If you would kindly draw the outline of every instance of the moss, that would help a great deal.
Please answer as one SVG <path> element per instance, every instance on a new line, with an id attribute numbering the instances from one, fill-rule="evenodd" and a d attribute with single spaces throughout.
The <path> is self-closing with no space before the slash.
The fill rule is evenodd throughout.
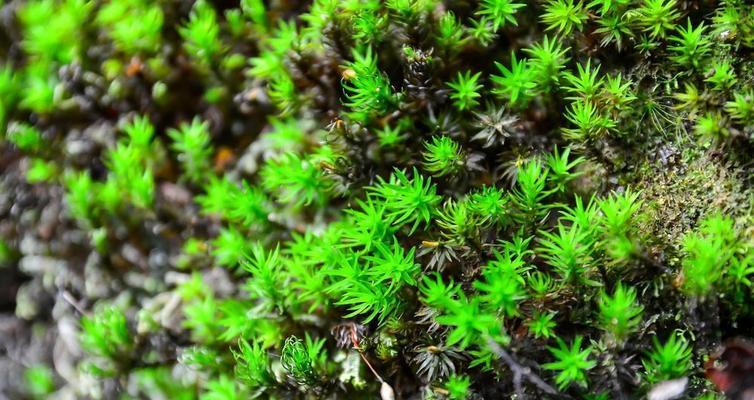
<path id="1" fill-rule="evenodd" d="M 677 265 L 679 261 L 680 238 L 686 233 L 694 228 L 702 217 L 720 211 L 735 218 L 742 229 L 746 229 L 752 217 L 751 210 L 751 197 L 745 177 L 745 170 L 727 165 L 716 150 L 698 149 L 698 154 L 692 155 L 690 160 L 682 160 L 683 154 L 675 155 L 676 163 L 656 162 L 653 167 L 649 167 L 644 179 L 637 185 L 647 202 L 644 212 L 643 234 L 654 243 L 652 252 L 663 256 L 669 265 Z"/>
<path id="2" fill-rule="evenodd" d="M 0 285 L 0 313 L 18 303 L 36 312 L 21 314 L 53 332 L 74 325 L 82 358 L 28 370 L 40 383 L 17 389 L 34 397 L 59 389 L 94 398 L 360 398 L 463 399 L 523 397 L 634 398 L 645 396 L 661 380 L 689 377 L 689 399 L 714 389 L 702 370 L 708 356 L 725 336 L 752 336 L 754 260 L 751 184 L 754 110 L 754 14 L 746 1 L 646 0 L 482 0 L 316 0 L 312 2 L 153 2 L 138 0 L 30 0 L 1 5 L 0 55 L 0 261 L 10 277 Z M 38 361 L 79 351 L 43 345 Z M 39 263 L 41 253 L 56 262 Z"/>

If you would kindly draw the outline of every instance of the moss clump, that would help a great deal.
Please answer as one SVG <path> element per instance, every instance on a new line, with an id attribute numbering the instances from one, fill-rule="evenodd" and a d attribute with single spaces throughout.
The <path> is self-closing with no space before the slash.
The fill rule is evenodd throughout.
<path id="1" fill-rule="evenodd" d="M 310 3 L 260 1 L 27 0 L 1 5 L 0 58 L 0 262 L 10 278 L 0 285 L 0 313 L 17 308 L 13 321 L 30 337 L 9 355 L 31 348 L 24 380 L 8 384 L 10 396 L 40 397 L 59 390 L 61 397 L 206 399 L 289 398 L 475 399 L 486 398 L 639 398 L 665 380 L 687 378 L 686 398 L 710 398 L 719 389 L 704 379 L 705 358 L 728 336 L 752 336 L 751 281 L 754 270 L 749 155 L 754 145 L 754 9 L 742 0 L 482 0 L 316 0 Z"/>

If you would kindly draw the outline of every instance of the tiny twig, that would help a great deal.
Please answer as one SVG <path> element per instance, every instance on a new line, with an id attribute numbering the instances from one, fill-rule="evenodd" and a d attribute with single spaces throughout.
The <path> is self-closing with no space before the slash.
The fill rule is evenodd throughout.
<path id="1" fill-rule="evenodd" d="M 382 377 L 376 371 L 363 353 L 360 347 L 356 331 L 352 324 L 350 327 L 350 333 L 351 340 L 355 350 L 357 351 L 362 359 L 366 364 L 372 373 L 373 373 L 380 383 L 385 383 Z"/>
<path id="2" fill-rule="evenodd" d="M 505 350 L 500 345 L 490 338 L 487 341 L 490 348 L 510 369 L 513 374 L 513 382 L 516 394 L 520 398 L 525 398 L 522 385 L 522 380 L 525 379 L 536 386 L 543 392 L 550 395 L 554 395 L 571 400 L 571 397 L 565 394 L 559 392 L 534 373 L 527 367 L 521 365 Z"/>
<path id="3" fill-rule="evenodd" d="M 63 291 L 62 296 L 63 299 L 68 303 L 77 311 L 82 315 L 87 315 L 86 311 L 81 307 L 78 303 L 68 291 Z"/>

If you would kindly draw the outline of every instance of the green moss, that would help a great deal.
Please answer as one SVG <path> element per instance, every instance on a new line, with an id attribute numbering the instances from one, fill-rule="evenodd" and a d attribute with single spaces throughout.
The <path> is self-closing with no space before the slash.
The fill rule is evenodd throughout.
<path id="1" fill-rule="evenodd" d="M 55 387 L 53 372 L 45 365 L 36 365 L 26 369 L 24 373 L 24 377 L 26 381 L 27 389 L 32 398 L 37 398 L 41 399 L 53 392 Z"/>
<path id="2" fill-rule="evenodd" d="M 702 395 L 704 357 L 723 336 L 751 335 L 753 258 L 751 175 L 754 13 L 745 1 L 627 0 L 549 1 L 319 0 L 309 3 L 244 0 L 239 3 L 54 0 L 32 0 L 9 7 L 19 24 L 2 39 L 13 43 L 0 68 L 0 114 L 3 191 L 14 203 L 3 216 L 0 243 L 18 245 L 26 260 L 30 231 L 49 242 L 49 256 L 67 259 L 65 271 L 28 272 L 33 283 L 81 315 L 82 372 L 98 376 L 91 397 L 144 397 L 224 399 L 259 398 L 407 398 L 458 399 L 528 397 L 639 398 L 663 380 L 690 376 L 689 398 Z M 39 366 L 28 370 L 30 395 L 43 396 L 59 383 Z M 62 195 L 65 213 L 50 226 L 49 215 Z M 16 250 L 7 250 L 3 262 L 15 269 Z M 43 311 L 42 324 L 60 315 Z"/>

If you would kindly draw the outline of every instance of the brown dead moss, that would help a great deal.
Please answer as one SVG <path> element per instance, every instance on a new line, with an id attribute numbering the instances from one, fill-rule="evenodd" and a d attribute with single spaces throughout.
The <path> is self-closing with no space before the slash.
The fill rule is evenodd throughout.
<path id="1" fill-rule="evenodd" d="M 648 253 L 668 266 L 672 267 L 677 265 L 680 259 L 679 254 L 682 237 L 696 226 L 698 220 L 703 216 L 716 212 L 733 216 L 741 229 L 748 233 L 754 232 L 751 226 L 751 194 L 745 179 L 745 171 L 733 162 L 726 160 L 720 151 L 698 149 L 698 151 L 687 151 L 684 156 L 677 152 L 677 157 L 655 162 L 648 166 L 637 186 L 642 192 L 645 206 L 642 213 L 640 226 L 648 247 Z"/>

